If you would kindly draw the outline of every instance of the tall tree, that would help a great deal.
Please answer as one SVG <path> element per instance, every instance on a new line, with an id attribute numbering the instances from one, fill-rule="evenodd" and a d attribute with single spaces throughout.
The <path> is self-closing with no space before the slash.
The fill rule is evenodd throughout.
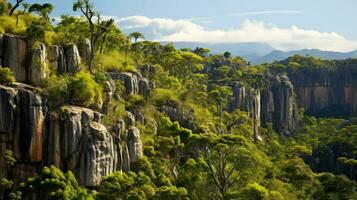
<path id="1" fill-rule="evenodd" d="M 29 8 L 30 6 L 31 5 L 27 3 L 23 3 L 22 5 L 23 9 L 24 10 L 20 11 L 19 12 L 15 14 L 16 18 L 16 25 L 18 25 L 19 19 L 20 16 L 25 14 Z"/>
<path id="2" fill-rule="evenodd" d="M 12 16 L 14 12 L 20 5 L 24 0 L 16 0 L 16 1 L 15 5 L 11 8 L 9 15 Z"/>
<path id="3" fill-rule="evenodd" d="M 94 6 L 91 0 L 76 0 L 78 1 L 74 3 L 73 8 L 74 11 L 79 11 L 84 15 L 88 22 L 90 35 L 91 49 L 88 66 L 90 72 L 93 72 L 94 60 L 96 47 L 99 40 L 109 29 L 114 23 L 114 19 L 111 19 L 103 21 L 102 22 L 100 14 L 98 12 L 94 11 Z"/>
<path id="4" fill-rule="evenodd" d="M 50 23 L 50 21 L 49 14 L 53 11 L 54 7 L 52 4 L 47 3 L 41 4 L 36 4 L 38 3 L 34 4 L 29 8 L 29 12 L 34 12 L 40 15 L 46 22 Z"/>
<path id="5" fill-rule="evenodd" d="M 133 38 L 134 39 L 134 43 L 137 43 L 138 39 L 145 39 L 144 35 L 142 33 L 138 32 L 133 32 L 128 35 L 129 38 Z"/>

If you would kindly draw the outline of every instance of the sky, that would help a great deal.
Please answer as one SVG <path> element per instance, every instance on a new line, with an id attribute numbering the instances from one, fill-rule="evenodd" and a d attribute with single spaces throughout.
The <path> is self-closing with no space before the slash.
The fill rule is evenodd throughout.
<path id="1" fill-rule="evenodd" d="M 142 32 L 148 40 L 163 41 L 179 41 L 221 43 L 252 42 L 259 42 L 266 43 L 277 49 L 284 50 L 311 48 L 326 50 L 347 52 L 357 49 L 357 0 L 94 0 L 95 9 L 105 16 L 115 18 L 120 29 L 127 33 L 138 31 Z M 72 6 L 73 0 L 27 0 L 31 3 L 39 3 L 48 2 L 56 6 L 52 16 L 57 17 L 64 13 L 73 15 Z"/>

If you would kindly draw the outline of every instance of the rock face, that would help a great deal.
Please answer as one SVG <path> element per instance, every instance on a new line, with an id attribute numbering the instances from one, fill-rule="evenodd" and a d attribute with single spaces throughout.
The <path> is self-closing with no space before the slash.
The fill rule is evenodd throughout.
<path id="1" fill-rule="evenodd" d="M 38 85 L 47 77 L 47 73 L 46 54 L 46 46 L 43 44 L 39 44 L 38 47 L 33 50 L 32 55 L 31 63 L 30 68 L 30 75 L 29 80 L 31 84 Z"/>
<path id="2" fill-rule="evenodd" d="M 41 94 L 41 90 L 24 84 L 16 83 L 10 86 L 0 86 L 0 176 L 3 177 L 8 177 L 18 182 L 22 181 L 29 177 L 33 176 L 45 165 L 53 165 L 65 171 L 70 170 L 74 173 L 80 184 L 87 186 L 95 186 L 101 181 L 102 177 L 107 175 L 116 171 L 129 171 L 131 163 L 136 162 L 143 154 L 142 143 L 140 137 L 140 131 L 132 125 L 126 126 L 123 120 L 119 120 L 110 128 L 105 127 L 101 122 L 102 114 L 87 108 L 72 106 L 67 106 L 58 111 L 49 111 Z M 17 162 L 10 168 L 5 162 L 5 152 L 12 151 Z"/>
<path id="3" fill-rule="evenodd" d="M 17 162 L 13 168 L 13 175 L 15 180 L 22 180 L 27 177 L 33 175 L 33 172 L 36 171 L 39 162 L 43 161 L 43 140 L 45 133 L 44 131 L 45 127 L 46 108 L 40 94 L 42 92 L 36 88 L 27 85 L 16 83 L 10 87 L 4 86 L 0 86 L 1 103 L 0 107 L 1 111 L 0 118 L 0 157 L 2 157 L 5 151 L 12 151 Z M 0 176 L 5 177 L 9 171 L 4 170 L 6 167 L 0 172 Z M 23 164 L 27 162 L 27 166 Z M 0 158 L 1 161 L 4 158 Z"/>
<path id="4" fill-rule="evenodd" d="M 106 115 L 109 115 L 110 110 L 111 98 L 112 98 L 114 89 L 113 88 L 110 82 L 111 81 L 107 81 L 104 86 L 104 90 L 105 96 L 104 101 L 102 107 L 102 113 Z"/>
<path id="5" fill-rule="evenodd" d="M 275 130 L 280 133 L 287 136 L 291 135 L 296 128 L 297 120 L 297 107 L 295 102 L 295 98 L 293 86 L 288 77 L 284 75 L 278 76 L 268 75 L 268 79 L 266 88 L 262 92 L 261 105 L 262 109 L 261 116 L 261 120 L 263 124 L 272 123 Z"/>
<path id="6" fill-rule="evenodd" d="M 357 73 L 353 60 L 345 60 L 343 61 L 335 61 L 337 68 L 335 69 L 323 68 L 312 71 L 301 69 L 288 74 L 289 77 L 294 86 L 297 98 L 298 105 L 304 108 L 307 114 L 322 117 L 345 117 L 357 116 Z"/>
<path id="7" fill-rule="evenodd" d="M 50 69 L 58 74 L 61 74 L 66 73 L 66 62 L 65 60 L 63 48 L 60 47 L 56 45 L 53 45 L 49 47 L 48 52 L 48 57 L 50 68 Z"/>
<path id="8" fill-rule="evenodd" d="M 28 49 L 26 40 L 25 39 L 18 36 L 7 34 L 0 36 L 2 45 L 0 52 L 0 59 L 3 63 L 0 63 L 3 67 L 10 67 L 13 72 L 17 81 L 26 82 L 27 82 L 28 78 L 28 68 L 26 64 L 27 60 L 27 49 Z"/>
<path id="9" fill-rule="evenodd" d="M 155 83 L 146 78 L 143 78 L 141 74 L 137 73 L 124 72 L 122 73 L 108 73 L 109 76 L 114 80 L 118 80 L 122 81 L 125 87 L 125 91 L 126 95 L 137 94 L 143 95 L 144 97 L 148 97 L 151 91 L 155 87 Z"/>
<path id="10" fill-rule="evenodd" d="M 195 124 L 194 119 L 194 117 L 187 113 L 182 111 L 178 108 L 176 108 L 168 106 L 163 106 L 159 108 L 159 111 L 164 113 L 173 121 L 178 121 L 182 127 L 190 129 L 194 132 L 198 131 L 199 129 L 199 127 Z"/>
<path id="11" fill-rule="evenodd" d="M 142 143 L 140 137 L 140 130 L 137 128 L 133 126 L 130 126 L 127 132 L 127 145 L 129 153 L 130 159 L 130 163 L 136 162 L 141 157 L 143 153 L 142 148 Z"/>
<path id="12" fill-rule="evenodd" d="M 230 110 L 240 109 L 240 110 L 248 112 L 248 116 L 250 117 L 252 121 L 252 126 L 255 140 L 261 140 L 261 138 L 259 134 L 259 128 L 261 125 L 260 120 L 261 122 L 261 99 L 260 92 L 258 89 L 250 88 L 245 88 L 245 86 L 240 82 L 236 82 L 232 88 L 233 92 L 233 100 L 230 106 Z"/>
<path id="13" fill-rule="evenodd" d="M 297 120 L 297 107 L 295 101 L 294 88 L 287 76 L 266 74 L 266 84 L 262 91 L 252 88 L 247 88 L 240 82 L 235 83 L 232 87 L 233 93 L 233 99 L 230 105 L 230 110 L 239 109 L 248 112 L 249 117 L 252 119 L 252 125 L 255 138 L 256 139 L 260 140 L 259 131 L 259 127 L 264 126 L 269 123 L 273 123 L 274 129 L 278 132 L 285 135 L 291 135 L 296 128 Z"/>
<path id="14" fill-rule="evenodd" d="M 74 44 L 67 44 L 64 48 L 64 52 L 66 64 L 66 68 L 61 70 L 60 71 L 68 73 L 75 73 L 79 71 L 80 69 L 79 65 L 81 64 L 81 60 L 77 46 Z"/>
<path id="15" fill-rule="evenodd" d="M 84 40 L 80 42 L 79 46 L 78 50 L 79 48 L 79 53 L 83 61 L 86 63 L 88 62 L 90 58 L 91 48 L 91 43 L 89 39 L 88 38 L 84 38 L 86 39 L 82 39 Z"/>

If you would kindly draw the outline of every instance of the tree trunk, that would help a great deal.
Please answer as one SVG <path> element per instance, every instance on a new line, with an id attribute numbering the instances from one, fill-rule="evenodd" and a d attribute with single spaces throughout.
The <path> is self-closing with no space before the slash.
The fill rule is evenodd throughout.
<path id="1" fill-rule="evenodd" d="M 13 8 L 12 6 L 12 10 L 11 8 L 9 15 L 12 16 L 14 12 L 19 6 L 20 4 L 23 0 L 19 1 L 16 1 L 16 4 L 15 4 Z"/>

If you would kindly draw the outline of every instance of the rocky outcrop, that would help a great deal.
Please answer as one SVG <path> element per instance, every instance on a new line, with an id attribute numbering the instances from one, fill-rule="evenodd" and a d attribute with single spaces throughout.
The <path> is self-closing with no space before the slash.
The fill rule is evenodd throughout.
<path id="1" fill-rule="evenodd" d="M 239 82 L 238 82 L 234 84 L 232 88 L 233 92 L 233 99 L 230 105 L 230 110 L 240 109 L 241 110 L 247 112 L 252 122 L 252 126 L 254 135 L 255 140 L 261 140 L 261 136 L 259 134 L 259 129 L 261 125 L 260 120 L 261 122 L 261 101 L 260 90 L 249 87 L 250 88 L 246 88 L 243 83 Z"/>
<path id="2" fill-rule="evenodd" d="M 35 85 L 39 85 L 47 76 L 47 72 L 46 53 L 46 46 L 43 44 L 39 44 L 38 47 L 33 50 L 32 55 L 31 63 L 30 68 L 30 73 L 29 80 L 31 84 Z"/>
<path id="3" fill-rule="evenodd" d="M 340 117 L 347 118 L 353 116 L 357 116 L 357 76 L 356 63 L 352 60 L 345 60 L 341 61 L 335 61 L 336 68 L 323 67 L 314 70 L 302 69 L 290 72 L 288 75 L 295 89 L 298 105 L 305 109 L 306 114 L 322 117 Z"/>
<path id="4" fill-rule="evenodd" d="M 171 120 L 172 121 L 178 121 L 182 127 L 190 129 L 194 132 L 196 132 L 200 129 L 194 121 L 194 117 L 188 113 L 182 111 L 178 108 L 176 108 L 168 106 L 163 106 L 159 108 L 159 111 L 165 113 Z"/>
<path id="5" fill-rule="evenodd" d="M 111 81 L 107 81 L 106 83 L 105 81 L 104 87 L 104 91 L 105 95 L 104 100 L 102 107 L 102 113 L 106 115 L 109 115 L 110 109 L 111 100 L 113 95 L 113 93 L 115 90 L 115 88 L 113 88 L 111 83 L 109 82 Z"/>
<path id="6" fill-rule="evenodd" d="M 130 159 L 130 163 L 133 163 L 137 161 L 143 155 L 142 144 L 140 136 L 140 130 L 137 128 L 133 126 L 130 126 L 127 132 L 127 145 Z"/>
<path id="7" fill-rule="evenodd" d="M 62 72 L 69 73 L 75 73 L 79 71 L 80 69 L 81 60 L 79 52 L 77 46 L 74 44 L 68 44 L 64 46 L 64 53 L 66 64 L 66 65 L 65 69 L 61 69 L 60 71 Z"/>
<path id="8" fill-rule="evenodd" d="M 117 73 L 113 72 L 107 74 L 114 80 L 119 80 L 123 82 L 125 89 L 125 93 L 126 95 L 137 94 L 144 95 L 142 96 L 147 97 L 149 96 L 151 91 L 155 86 L 154 82 L 153 82 L 146 78 L 143 78 L 141 74 L 139 73 L 135 73 L 127 72 Z"/>
<path id="9" fill-rule="evenodd" d="M 85 38 L 80 42 L 78 47 L 80 56 L 85 63 L 89 63 L 88 62 L 90 58 L 91 48 L 91 43 L 89 39 L 87 38 Z"/>
<path id="10" fill-rule="evenodd" d="M 4 86 L 0 86 L 1 103 L 0 106 L 1 111 L 0 118 L 0 140 L 1 142 L 0 157 L 3 157 L 4 152 L 9 151 L 13 152 L 14 157 L 17 161 L 13 167 L 13 174 L 16 180 L 21 180 L 28 177 L 25 175 L 33 175 L 32 171 L 36 170 L 39 164 L 43 159 L 43 142 L 45 125 L 46 109 L 45 103 L 42 99 L 41 94 L 41 90 L 24 84 L 15 83 L 10 87 Z M 0 176 L 6 177 L 8 171 L 0 171 Z M 25 167 L 24 163 L 28 163 Z"/>
<path id="11" fill-rule="evenodd" d="M 63 48 L 60 47 L 56 45 L 53 45 L 49 47 L 48 52 L 48 56 L 49 64 L 51 71 L 56 72 L 56 74 L 61 74 L 66 73 L 66 62 L 65 60 Z"/>
<path id="12" fill-rule="evenodd" d="M 295 102 L 294 88 L 288 77 L 283 75 L 273 75 L 269 73 L 265 77 L 265 86 L 260 90 L 249 87 L 245 87 L 243 83 L 239 82 L 234 83 L 232 87 L 233 93 L 233 98 L 230 104 L 230 110 L 239 109 L 247 112 L 252 121 L 252 125 L 255 139 L 261 140 L 259 133 L 259 128 L 269 123 L 272 123 L 275 131 L 284 135 L 291 135 L 297 127 L 297 106 Z"/>
<path id="13" fill-rule="evenodd" d="M 268 74 L 267 76 L 268 80 L 265 88 L 262 92 L 261 105 L 262 110 L 261 115 L 261 120 L 263 124 L 272 123 L 275 130 L 281 134 L 289 136 L 293 133 L 296 128 L 297 124 L 297 106 L 295 102 L 295 98 L 293 86 L 287 76 L 283 75 L 275 76 Z"/>
<path id="14" fill-rule="evenodd" d="M 0 86 L 0 159 L 1 163 L 0 172 L 0 177 L 7 177 L 18 182 L 22 181 L 31 176 L 33 176 L 45 165 L 53 165 L 65 171 L 70 170 L 74 173 L 80 184 L 87 186 L 94 186 L 98 184 L 103 177 L 116 171 L 129 171 L 131 164 L 135 162 L 142 156 L 143 152 L 139 129 L 134 126 L 135 119 L 131 118 L 132 121 L 127 122 L 131 125 L 126 125 L 123 120 L 118 120 L 112 127 L 108 128 L 101 123 L 102 114 L 87 108 L 72 106 L 67 106 L 62 108 L 58 111 L 48 111 L 45 99 L 42 95 L 42 91 L 34 87 L 19 83 L 15 83 L 9 86 Z M 10 151 L 14 153 L 16 163 L 11 168 L 5 163 L 5 154 Z"/>
<path id="15" fill-rule="evenodd" d="M 23 82 L 27 82 L 28 78 L 27 52 L 28 46 L 27 48 L 27 43 L 25 39 L 21 37 L 14 35 L 9 34 L 5 34 L 0 36 L 0 38 L 2 45 L 0 52 L 0 60 L 2 61 L 0 64 L 4 67 L 9 67 L 13 72 L 17 81 Z"/>

